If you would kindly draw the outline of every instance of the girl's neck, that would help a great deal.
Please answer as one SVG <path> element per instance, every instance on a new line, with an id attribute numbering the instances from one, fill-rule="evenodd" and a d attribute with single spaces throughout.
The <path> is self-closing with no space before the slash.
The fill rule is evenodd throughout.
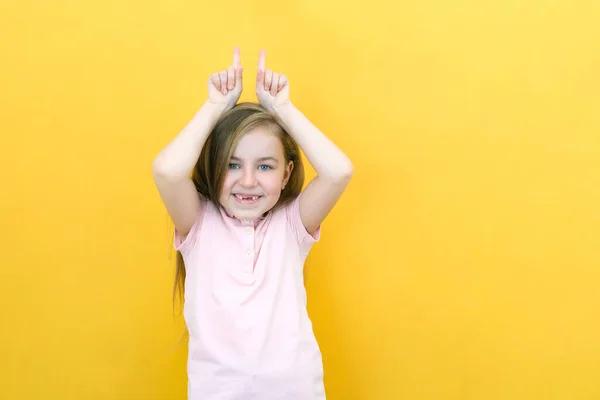
<path id="1" fill-rule="evenodd" d="M 260 222 L 266 218 L 269 213 L 269 211 L 265 212 L 262 216 L 257 217 L 253 219 L 244 218 L 240 218 L 236 216 L 231 214 L 224 208 L 223 209 L 223 210 L 227 217 L 234 219 L 240 222 L 241 224 L 246 225 L 252 225 L 257 226 Z"/>

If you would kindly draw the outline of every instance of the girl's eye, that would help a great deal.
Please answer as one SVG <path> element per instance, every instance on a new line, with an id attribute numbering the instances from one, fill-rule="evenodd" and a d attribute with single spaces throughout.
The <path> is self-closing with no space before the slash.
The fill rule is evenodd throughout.
<path id="1" fill-rule="evenodd" d="M 260 170 L 264 171 L 272 169 L 270 166 L 266 165 L 260 165 L 259 168 Z"/>
<path id="2" fill-rule="evenodd" d="M 237 169 L 239 168 L 239 164 L 234 163 L 230 163 L 229 166 L 230 169 Z"/>

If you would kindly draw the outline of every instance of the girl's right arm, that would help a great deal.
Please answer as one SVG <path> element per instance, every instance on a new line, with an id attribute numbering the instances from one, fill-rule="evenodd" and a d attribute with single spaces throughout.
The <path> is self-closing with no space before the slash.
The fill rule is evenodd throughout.
<path id="1" fill-rule="evenodd" d="M 212 74 L 208 83 L 209 98 L 188 124 L 155 158 L 152 165 L 153 177 L 164 205 L 178 232 L 185 237 L 193 225 L 200 206 L 200 199 L 190 175 L 200 155 L 202 149 L 211 131 L 221 116 L 235 105 L 240 97 L 242 89 L 242 68 L 240 62 L 239 50 L 236 46 L 234 50 L 233 64 L 221 72 Z"/>

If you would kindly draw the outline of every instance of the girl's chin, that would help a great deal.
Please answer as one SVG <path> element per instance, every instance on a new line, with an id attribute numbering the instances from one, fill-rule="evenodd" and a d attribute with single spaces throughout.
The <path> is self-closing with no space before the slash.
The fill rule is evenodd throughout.
<path id="1" fill-rule="evenodd" d="M 232 200 L 227 208 L 227 212 L 232 215 L 240 219 L 254 219 L 260 217 L 265 212 L 261 206 L 257 204 L 252 206 L 245 205 L 241 205 Z"/>
<path id="2" fill-rule="evenodd" d="M 254 220 L 263 217 L 272 207 L 267 202 L 268 198 L 265 196 L 261 196 L 257 199 L 245 200 L 241 200 L 232 194 L 227 200 L 225 209 L 230 216 L 233 216 L 241 220 Z"/>

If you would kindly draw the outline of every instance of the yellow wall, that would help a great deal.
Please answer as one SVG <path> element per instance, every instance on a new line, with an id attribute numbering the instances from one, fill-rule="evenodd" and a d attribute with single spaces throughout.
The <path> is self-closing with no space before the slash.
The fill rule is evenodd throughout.
<path id="1" fill-rule="evenodd" d="M 169 252 L 170 226 L 152 182 L 150 167 L 154 155 L 181 129 L 204 100 L 208 74 L 229 64 L 233 45 L 241 46 L 247 86 L 242 99 L 252 101 L 258 49 L 266 47 L 268 64 L 290 76 L 293 100 L 353 159 L 357 171 L 351 187 L 323 227 L 323 239 L 313 250 L 306 273 L 311 317 L 324 354 L 327 389 L 331 400 L 546 399 L 600 399 L 600 43 L 600 6 L 596 0 L 561 2 L 540 0 L 353 2 L 311 0 L 291 2 L 143 1 L 12 1 L 0 3 L 0 111 L 2 195 L 0 373 L 0 399 L 156 400 L 185 398 L 185 346 L 176 347 L 182 327 L 180 316 L 173 317 L 170 300 L 174 255 Z"/>

